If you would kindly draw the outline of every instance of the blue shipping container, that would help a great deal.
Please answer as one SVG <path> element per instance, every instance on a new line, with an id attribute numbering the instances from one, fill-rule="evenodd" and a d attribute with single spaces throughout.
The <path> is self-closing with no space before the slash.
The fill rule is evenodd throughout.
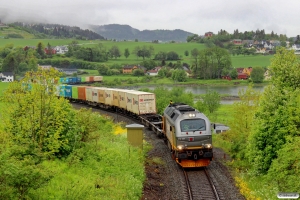
<path id="1" fill-rule="evenodd" d="M 68 79 L 68 83 L 71 84 L 75 84 L 77 82 L 77 78 L 75 77 L 69 77 Z"/>
<path id="2" fill-rule="evenodd" d="M 65 97 L 68 98 L 72 98 L 72 86 L 71 85 L 67 85 L 66 87 L 65 85 Z"/>

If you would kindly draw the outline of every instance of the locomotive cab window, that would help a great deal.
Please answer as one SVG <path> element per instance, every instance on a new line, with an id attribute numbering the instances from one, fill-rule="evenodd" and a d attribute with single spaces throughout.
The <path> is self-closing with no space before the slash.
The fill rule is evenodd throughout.
<path id="1" fill-rule="evenodd" d="M 185 120 L 182 120 L 180 123 L 180 127 L 182 132 L 191 131 L 205 131 L 206 129 L 206 124 L 204 119 L 189 119 Z"/>

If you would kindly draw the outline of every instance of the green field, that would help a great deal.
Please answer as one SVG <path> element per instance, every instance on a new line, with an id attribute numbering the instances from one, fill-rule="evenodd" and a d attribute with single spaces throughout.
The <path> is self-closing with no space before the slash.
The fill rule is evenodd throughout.
<path id="1" fill-rule="evenodd" d="M 182 60 L 180 61 L 186 63 L 191 64 L 191 56 L 185 56 L 183 52 L 187 51 L 190 53 L 192 49 L 196 48 L 201 50 L 206 48 L 204 44 L 194 43 L 161 43 L 157 44 L 148 42 L 120 41 L 121 42 L 95 40 L 91 41 L 87 40 L 78 40 L 79 44 L 80 44 L 86 47 L 89 47 L 101 44 L 104 48 L 109 49 L 115 45 L 119 47 L 121 54 L 124 54 L 125 49 L 128 48 L 131 55 L 126 59 L 123 55 L 119 58 L 115 59 L 111 59 L 105 63 L 109 65 L 114 64 L 125 65 L 138 64 L 142 62 L 142 58 L 137 58 L 132 52 L 136 46 L 153 46 L 155 54 L 161 51 L 165 52 L 174 51 L 179 55 Z M 71 43 L 74 39 L 0 39 L 0 48 L 8 44 L 14 44 L 15 47 L 36 46 L 40 41 L 45 45 L 49 44 L 52 46 L 63 45 L 67 45 Z M 259 66 L 266 67 L 270 65 L 270 60 L 273 56 L 269 55 L 267 56 L 259 55 L 251 56 L 253 55 L 245 56 L 242 55 L 238 56 L 231 56 L 232 60 L 232 67 L 240 67 Z"/>
<path id="2" fill-rule="evenodd" d="M 252 55 L 246 56 L 241 55 L 237 56 L 231 56 L 232 62 L 232 66 L 236 68 L 238 67 L 242 67 L 243 68 L 253 66 L 251 67 L 259 66 L 264 67 L 268 67 L 270 64 L 270 59 L 274 56 L 272 55 L 266 55 L 268 56 L 260 55 Z"/>

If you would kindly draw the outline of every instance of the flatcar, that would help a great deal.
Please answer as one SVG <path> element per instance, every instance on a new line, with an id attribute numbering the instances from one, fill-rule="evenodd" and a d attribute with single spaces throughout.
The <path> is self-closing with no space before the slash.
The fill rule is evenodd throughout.
<path id="1" fill-rule="evenodd" d="M 172 154 L 172 158 L 179 164 L 184 168 L 193 167 L 199 167 L 208 166 L 213 157 L 212 146 L 212 137 L 211 124 L 208 118 L 204 114 L 193 108 L 188 105 L 180 103 L 173 103 L 168 106 L 164 111 L 163 118 L 163 130 L 166 137 L 168 146 Z"/>

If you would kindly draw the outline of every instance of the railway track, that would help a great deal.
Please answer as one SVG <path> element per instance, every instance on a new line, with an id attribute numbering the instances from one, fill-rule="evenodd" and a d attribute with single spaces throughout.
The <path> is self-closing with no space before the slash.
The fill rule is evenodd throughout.
<path id="1" fill-rule="evenodd" d="M 205 200 L 209 199 L 211 200 L 216 199 L 214 200 L 219 200 L 223 199 L 222 197 L 217 190 L 216 187 L 211 179 L 209 175 L 209 173 L 206 168 L 202 168 L 204 169 L 193 169 L 185 170 L 187 169 L 182 169 L 186 182 L 187 191 L 186 195 L 186 199 L 191 200 Z"/>

